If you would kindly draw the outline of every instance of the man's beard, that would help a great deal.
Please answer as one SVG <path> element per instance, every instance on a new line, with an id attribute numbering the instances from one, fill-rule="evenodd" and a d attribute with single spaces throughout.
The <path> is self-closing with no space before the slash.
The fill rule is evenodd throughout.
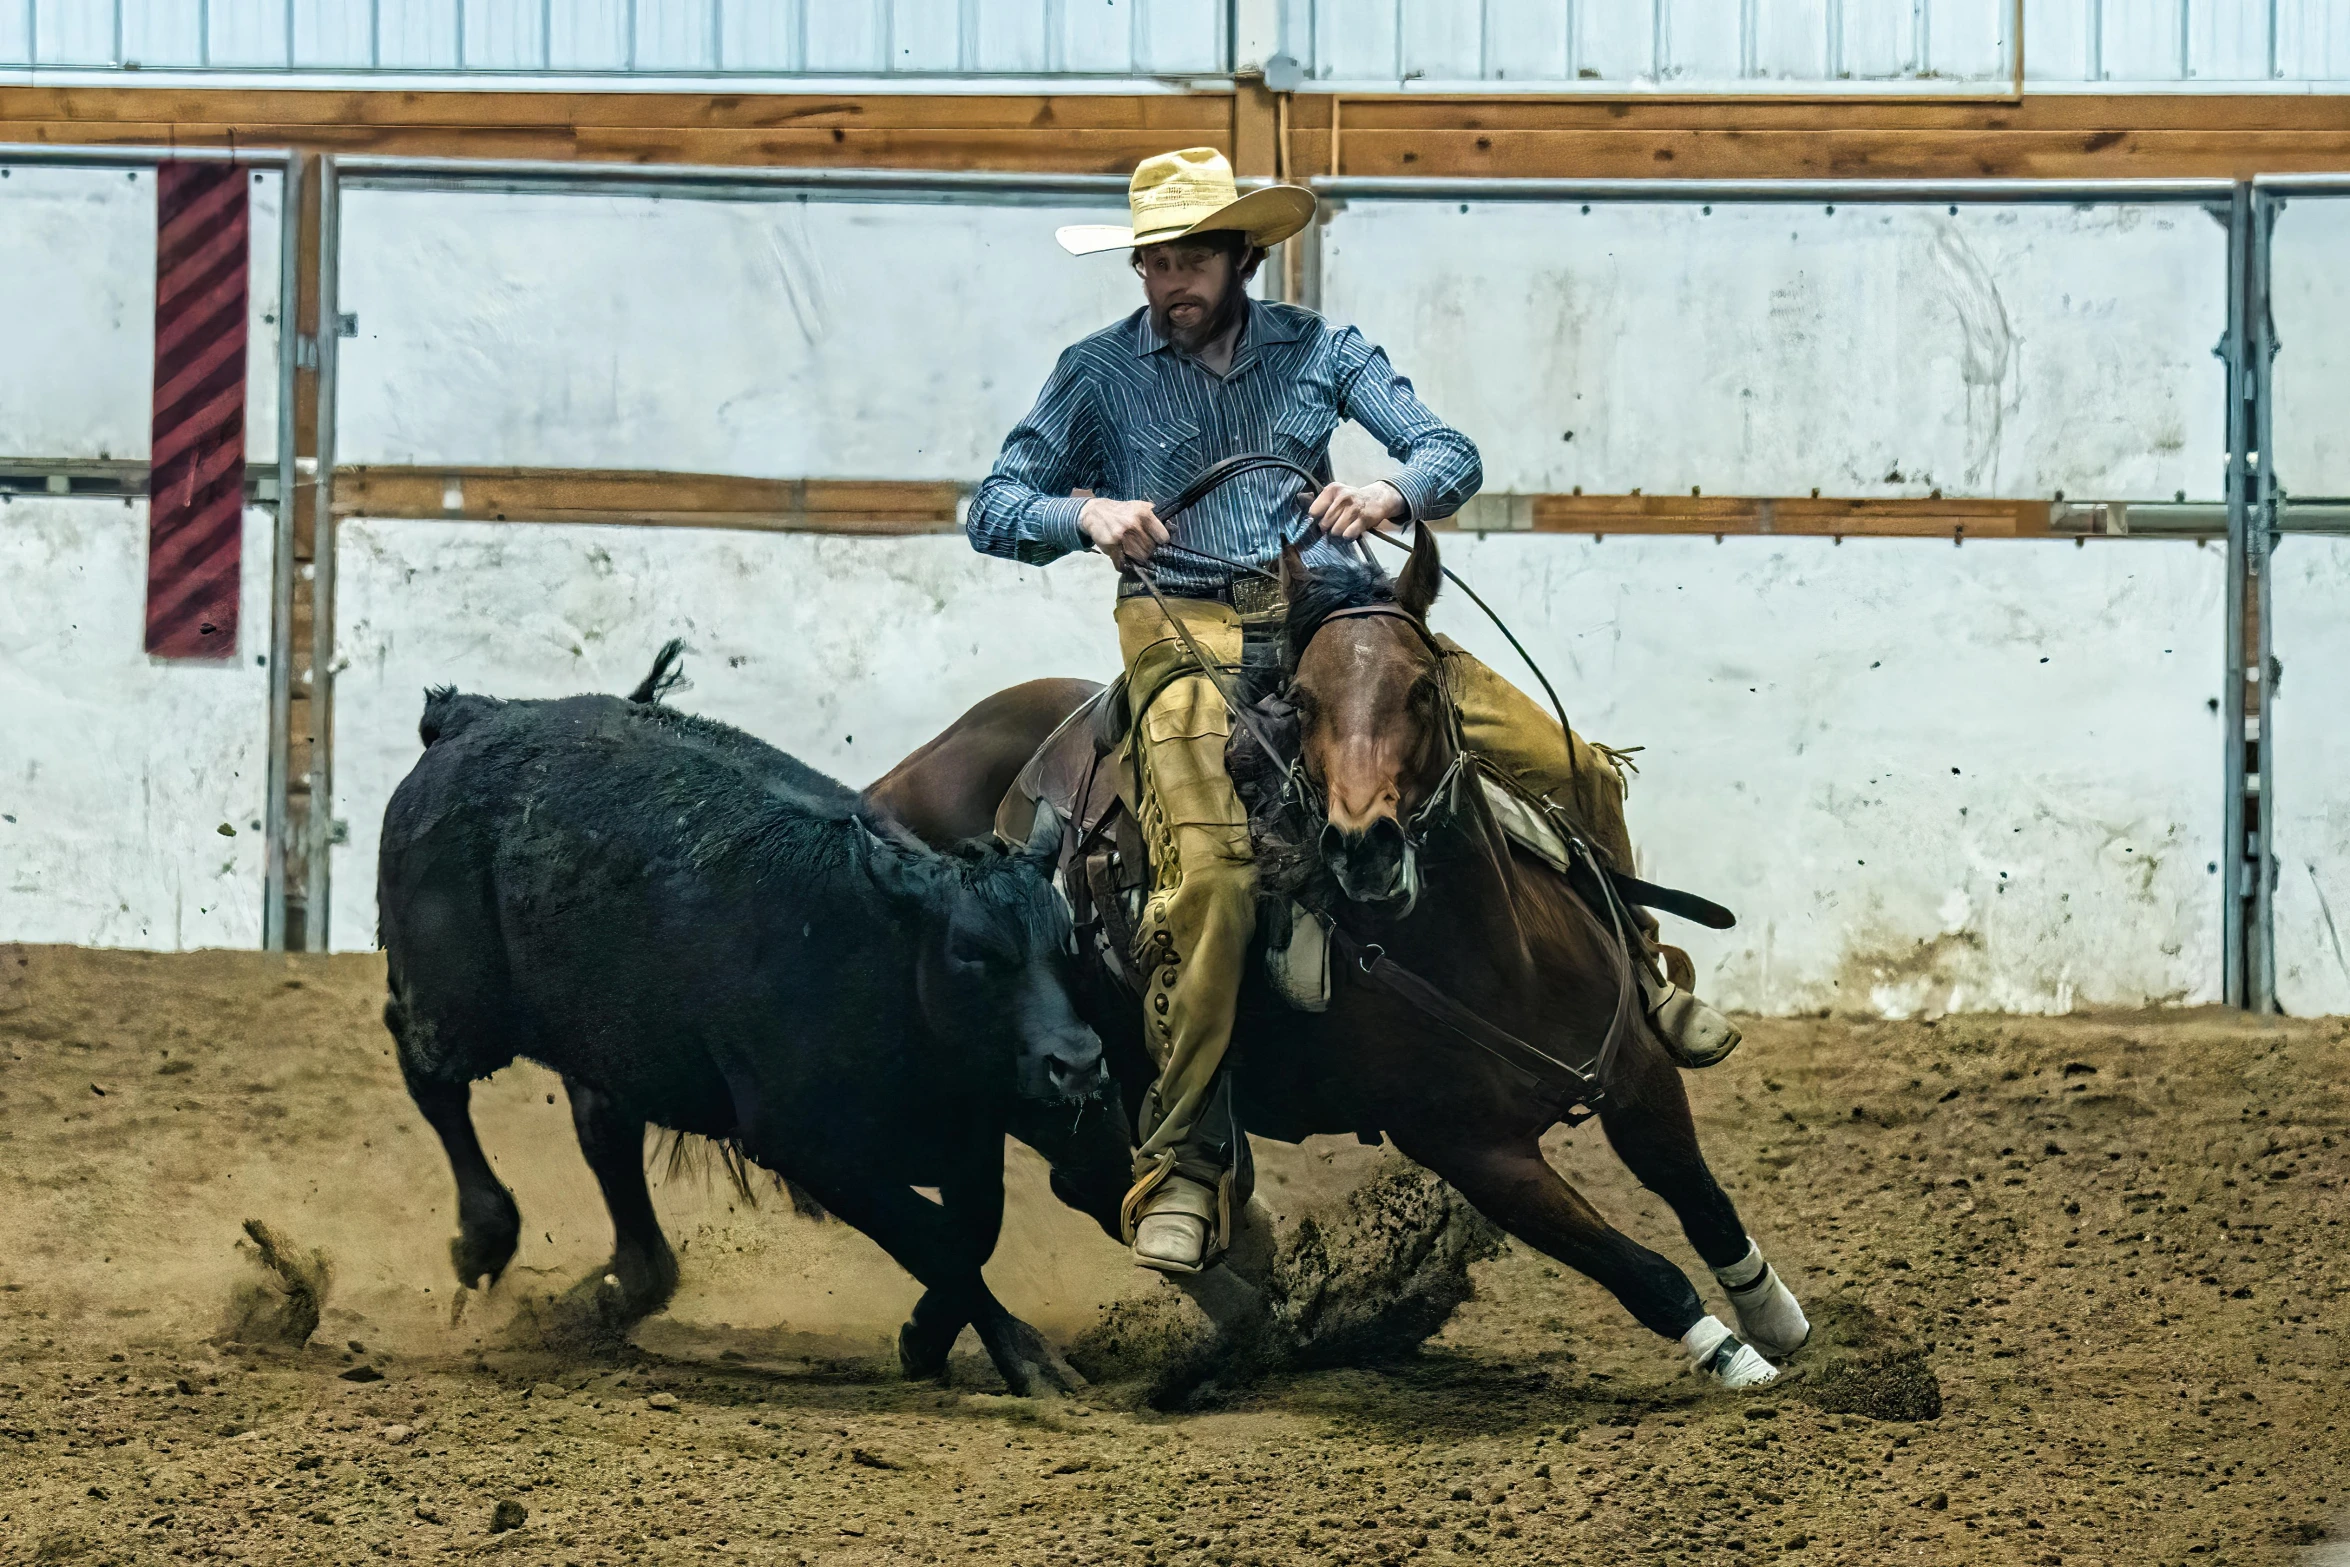
<path id="1" fill-rule="evenodd" d="M 1246 308 L 1245 287 L 1235 273 L 1227 276 L 1224 291 L 1218 305 L 1188 329 L 1179 327 L 1170 319 L 1169 310 L 1152 309 L 1152 322 L 1161 337 L 1187 355 L 1195 355 L 1230 332 Z"/>

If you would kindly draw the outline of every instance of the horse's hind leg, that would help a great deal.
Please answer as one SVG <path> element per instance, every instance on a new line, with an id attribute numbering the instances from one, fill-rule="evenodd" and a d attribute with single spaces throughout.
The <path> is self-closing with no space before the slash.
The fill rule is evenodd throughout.
<path id="1" fill-rule="evenodd" d="M 1645 1052 L 1626 1091 L 1614 1097 L 1600 1119 L 1610 1145 L 1629 1170 L 1672 1208 L 1693 1247 L 1724 1286 L 1746 1339 L 1773 1356 L 1789 1355 L 1809 1338 L 1810 1326 L 1797 1301 L 1749 1238 L 1733 1202 L 1714 1178 L 1701 1152 L 1680 1074 L 1659 1051 Z"/>
<path id="2" fill-rule="evenodd" d="M 1484 1214 L 1514 1236 L 1601 1284 L 1649 1330 L 1679 1342 L 1695 1363 L 1728 1387 L 1754 1386 L 1775 1379 L 1775 1370 L 1707 1314 L 1697 1293 L 1676 1265 L 1615 1229 L 1545 1161 L 1534 1139 L 1496 1146 L 1428 1146 L 1398 1136 L 1401 1151 L 1452 1184 Z"/>
<path id="3" fill-rule="evenodd" d="M 604 1195 L 614 1228 L 615 1246 L 607 1276 L 617 1282 L 617 1296 L 607 1306 L 613 1327 L 632 1324 L 665 1305 L 674 1292 L 679 1272 L 652 1205 L 644 1173 L 643 1152 L 645 1121 L 623 1113 L 607 1093 L 572 1076 L 564 1079 L 582 1152 Z M 589 1293 L 614 1287 L 597 1280 L 588 1285 Z"/>

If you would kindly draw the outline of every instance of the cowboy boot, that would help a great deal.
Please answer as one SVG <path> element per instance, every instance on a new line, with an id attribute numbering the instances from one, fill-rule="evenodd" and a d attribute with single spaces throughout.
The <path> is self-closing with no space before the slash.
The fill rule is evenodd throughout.
<path id="1" fill-rule="evenodd" d="M 1731 1021 L 1684 986 L 1658 976 L 1649 962 L 1634 965 L 1644 993 L 1645 1009 L 1652 1028 L 1679 1065 L 1692 1070 L 1710 1066 L 1726 1058 L 1742 1040 L 1741 1033 Z"/>

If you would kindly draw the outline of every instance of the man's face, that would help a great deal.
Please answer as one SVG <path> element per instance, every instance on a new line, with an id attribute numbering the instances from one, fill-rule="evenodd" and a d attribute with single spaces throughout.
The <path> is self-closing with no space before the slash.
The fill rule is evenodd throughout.
<path id="1" fill-rule="evenodd" d="M 1174 241 L 1142 247 L 1136 264 L 1143 280 L 1152 320 L 1162 336 L 1188 352 L 1201 347 L 1231 323 L 1226 301 L 1239 286 L 1229 254 L 1218 246 L 1191 241 Z"/>

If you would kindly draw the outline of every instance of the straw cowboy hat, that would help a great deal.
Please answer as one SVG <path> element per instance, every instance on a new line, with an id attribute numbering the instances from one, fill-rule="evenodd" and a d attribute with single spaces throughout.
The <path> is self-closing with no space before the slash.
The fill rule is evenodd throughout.
<path id="1" fill-rule="evenodd" d="M 1091 224 L 1063 226 L 1055 232 L 1060 245 L 1073 255 L 1161 243 L 1208 230 L 1245 230 L 1251 246 L 1268 247 L 1299 232 L 1312 220 L 1316 197 L 1302 186 L 1272 185 L 1239 195 L 1229 162 L 1214 149 L 1200 146 L 1147 158 L 1136 168 L 1130 183 L 1131 226 Z"/>

